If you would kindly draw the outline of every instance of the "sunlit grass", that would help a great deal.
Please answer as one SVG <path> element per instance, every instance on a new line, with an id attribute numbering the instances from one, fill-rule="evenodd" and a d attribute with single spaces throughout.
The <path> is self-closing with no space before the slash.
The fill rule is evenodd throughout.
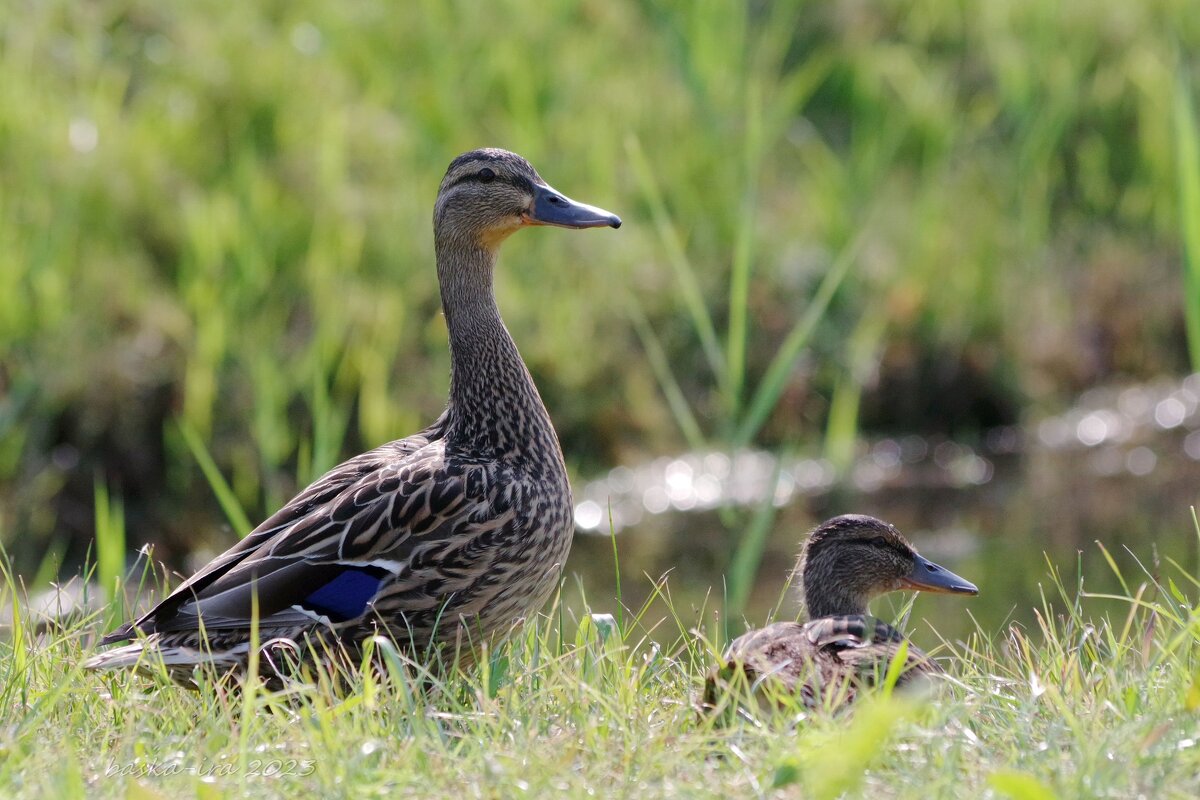
<path id="1" fill-rule="evenodd" d="M 1195 99 L 1192 94 L 1191 84 L 1182 73 L 1177 79 L 1174 107 L 1175 137 L 1179 176 L 1180 236 L 1183 246 L 1184 275 L 1183 280 L 1183 303 L 1189 350 L 1193 369 L 1200 372 L 1200 127 L 1197 123 Z"/>
<path id="2" fill-rule="evenodd" d="M 1113 616 L 1092 613 L 1099 599 L 1064 585 L 1053 568 L 1048 585 L 1054 597 L 1039 602 L 1036 628 L 978 632 L 938 648 L 951 675 L 933 694 L 871 693 L 851 712 L 807 709 L 787 699 L 775 714 L 735 696 L 736 715 L 704 716 L 694 706 L 706 672 L 716 661 L 704 621 L 650 618 L 646 609 L 627 609 L 621 619 L 554 607 L 470 670 L 446 674 L 422 668 L 382 641 L 372 645 L 371 663 L 383 666 L 342 676 L 350 685 L 334 692 L 328 680 L 302 684 L 280 695 L 254 685 L 234 693 L 202 676 L 199 692 L 131 673 L 85 674 L 78 666 L 94 646 L 99 614 L 49 628 L 28 612 L 24 592 L 6 570 L 0 603 L 13 612 L 0 643 L 0 781 L 7 796 L 276 796 L 303 793 L 496 796 L 603 793 L 691 797 L 768 796 L 792 786 L 807 796 L 964 797 L 992 791 L 1007 797 L 1192 796 L 1200 787 L 1200 759 L 1195 714 L 1200 708 L 1200 584 L 1185 570 L 1169 564 L 1158 575 L 1117 575 L 1128 588 Z"/>

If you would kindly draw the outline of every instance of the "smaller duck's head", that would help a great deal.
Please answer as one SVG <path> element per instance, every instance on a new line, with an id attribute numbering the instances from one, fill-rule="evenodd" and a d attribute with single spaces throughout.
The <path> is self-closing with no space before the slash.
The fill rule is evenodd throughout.
<path id="1" fill-rule="evenodd" d="M 435 238 L 439 241 L 479 246 L 492 250 L 521 226 L 548 225 L 571 228 L 620 227 L 622 219 L 607 211 L 569 199 L 548 185 L 528 162 L 517 154 L 500 149 L 488 148 L 463 153 L 452 161 L 441 184 L 434 211 Z"/>
<path id="2" fill-rule="evenodd" d="M 898 590 L 913 590 L 970 595 L 979 594 L 976 586 L 946 569 L 923 558 L 894 526 L 872 517 L 863 515 L 843 515 L 824 522 L 811 533 L 804 544 L 797 566 L 802 583 L 805 603 L 810 618 L 866 613 L 868 602 L 877 595 Z"/>

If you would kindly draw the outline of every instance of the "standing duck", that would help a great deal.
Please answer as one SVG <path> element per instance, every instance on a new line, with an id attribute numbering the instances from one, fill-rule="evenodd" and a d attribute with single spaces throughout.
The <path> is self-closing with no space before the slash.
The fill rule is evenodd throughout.
<path id="1" fill-rule="evenodd" d="M 969 595 L 978 595 L 978 589 L 971 583 L 922 557 L 894 526 L 867 515 L 843 515 L 824 522 L 808 536 L 795 569 L 801 581 L 809 622 L 779 622 L 739 636 L 726 651 L 722 665 L 710 674 L 705 689 L 705 705 L 712 708 L 719 702 L 719 690 L 740 674 L 755 688 L 768 681 L 778 693 L 800 697 L 807 707 L 853 701 L 857 689 L 879 682 L 906 641 L 897 629 L 868 615 L 868 604 L 875 596 L 900 589 Z M 940 673 L 941 667 L 910 643 L 897 686 L 919 677 Z"/>
<path id="2" fill-rule="evenodd" d="M 89 659 L 87 669 L 109 669 L 160 661 L 176 681 L 190 682 L 195 665 L 210 665 L 221 672 L 244 672 L 255 634 L 270 665 L 275 646 L 299 655 L 354 651 L 364 639 L 381 633 L 412 652 L 436 645 L 474 643 L 505 632 L 544 603 L 556 585 L 569 550 L 573 530 L 571 494 L 559 442 L 541 398 L 497 308 L 492 286 L 497 249 L 508 236 L 526 226 L 549 225 L 569 228 L 620 227 L 620 218 L 606 211 L 571 200 L 549 186 L 523 157 L 501 149 L 480 149 L 455 157 L 440 185 L 433 216 L 437 270 L 452 359 L 448 407 L 433 425 L 415 435 L 385 444 L 333 468 L 231 548 L 210 562 L 144 615 L 103 637 L 102 645 L 137 640 Z"/>

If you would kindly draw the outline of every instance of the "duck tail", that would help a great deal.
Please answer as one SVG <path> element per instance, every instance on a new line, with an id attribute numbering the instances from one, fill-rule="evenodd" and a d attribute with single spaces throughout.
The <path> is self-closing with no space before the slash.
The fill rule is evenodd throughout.
<path id="1" fill-rule="evenodd" d="M 83 664 L 85 670 L 106 670 L 133 667 L 150 670 L 160 664 L 173 674 L 183 669 L 189 671 L 191 667 L 202 665 L 224 668 L 235 667 L 245 662 L 249 647 L 248 643 L 221 650 L 213 650 L 163 643 L 156 634 L 145 639 L 94 655 Z"/>
<path id="2" fill-rule="evenodd" d="M 94 655 L 83 664 L 84 669 L 91 670 L 107 670 L 137 665 L 143 662 L 147 648 L 145 642 L 136 642 L 131 644 L 116 648 Z"/>

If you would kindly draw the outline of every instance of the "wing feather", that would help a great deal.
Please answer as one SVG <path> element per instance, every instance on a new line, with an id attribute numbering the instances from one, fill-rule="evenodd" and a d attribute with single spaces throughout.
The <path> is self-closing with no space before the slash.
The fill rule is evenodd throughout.
<path id="1" fill-rule="evenodd" d="M 460 537 L 498 512 L 501 519 L 508 517 L 502 503 L 494 510 L 489 488 L 496 485 L 483 467 L 446 466 L 443 442 L 414 438 L 377 449 L 351 460 L 322 477 L 236 545 L 213 561 L 140 619 L 106 636 L 105 644 L 131 638 L 137 628 L 146 633 L 204 627 L 249 627 L 256 595 L 261 623 L 294 622 L 332 609 L 345 618 L 357 607 L 361 614 L 384 586 L 411 572 L 432 543 L 443 538 L 457 544 Z M 330 593 L 321 591 L 330 586 L 351 588 L 354 599 L 330 605 Z M 379 578 L 370 595 L 363 594 L 371 576 Z"/>
<path id="2" fill-rule="evenodd" d="M 806 703 L 816 703 L 823 692 L 843 693 L 845 699 L 852 699 L 856 685 L 875 683 L 887 669 L 905 640 L 902 633 L 887 623 L 869 616 L 852 615 L 822 618 L 805 623 L 781 622 L 744 634 L 731 644 L 724 657 L 725 670 L 741 670 L 754 684 L 768 679 L 789 693 L 801 692 Z M 919 674 L 941 672 L 936 663 L 916 647 L 909 645 L 900 684 Z M 711 698 L 721 671 L 710 674 L 706 696 Z"/>

